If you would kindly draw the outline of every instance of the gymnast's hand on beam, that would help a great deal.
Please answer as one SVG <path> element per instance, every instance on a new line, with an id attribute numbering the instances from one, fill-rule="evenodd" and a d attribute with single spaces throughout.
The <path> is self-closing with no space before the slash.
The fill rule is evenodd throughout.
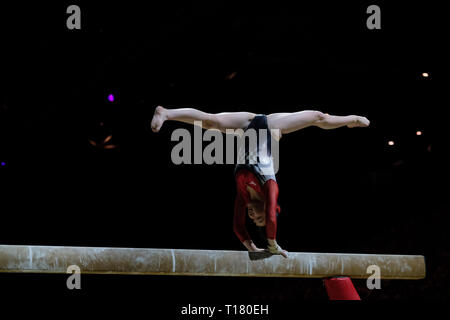
<path id="1" fill-rule="evenodd" d="M 261 249 L 257 247 L 256 246 L 253 242 L 252 240 L 247 240 L 243 242 L 243 244 L 247 249 L 250 252 L 264 252 L 265 250 L 266 249 Z"/>
<path id="2" fill-rule="evenodd" d="M 268 239 L 268 251 L 272 254 L 279 254 L 283 256 L 284 258 L 288 258 L 288 255 L 287 251 L 282 249 L 277 243 L 275 239 Z"/>
<path id="3" fill-rule="evenodd" d="M 255 247 L 254 249 L 249 250 L 249 252 L 265 252 L 266 250 L 267 249 L 263 249 Z"/>

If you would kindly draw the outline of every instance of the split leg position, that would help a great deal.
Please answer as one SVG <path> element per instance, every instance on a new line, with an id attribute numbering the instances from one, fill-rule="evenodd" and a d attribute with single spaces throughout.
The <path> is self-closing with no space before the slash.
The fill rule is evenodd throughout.
<path id="1" fill-rule="evenodd" d="M 217 129 L 225 133 L 225 129 L 244 129 L 257 114 L 246 112 L 227 112 L 214 114 L 208 113 L 192 108 L 168 109 L 158 106 L 155 111 L 151 124 L 151 127 L 154 132 L 158 132 L 165 121 L 172 120 L 192 124 L 196 121 L 201 121 L 203 129 Z M 283 135 L 311 126 L 316 126 L 325 129 L 333 129 L 345 126 L 350 128 L 357 127 L 367 127 L 370 123 L 367 118 L 355 115 L 343 116 L 337 116 L 331 115 L 317 111 L 302 111 L 290 113 L 275 113 L 267 116 L 269 129 L 279 129 Z"/>
<path id="2" fill-rule="evenodd" d="M 263 186 L 259 185 L 258 179 L 250 172 L 246 170 L 241 170 L 236 175 L 236 180 L 238 192 L 235 203 L 234 231 L 245 247 L 250 251 L 264 251 L 257 248 L 249 236 L 245 228 L 245 211 L 251 220 L 259 227 L 266 226 L 266 231 L 269 251 L 287 257 L 286 251 L 280 248 L 276 241 L 276 212 L 279 206 L 277 206 L 278 186 L 275 180 L 268 180 Z M 333 129 L 345 126 L 350 128 L 357 127 L 367 127 L 370 123 L 367 118 L 355 115 L 341 116 L 330 115 L 319 111 L 302 111 L 291 113 L 275 113 L 267 116 L 267 124 L 278 141 L 282 135 L 297 131 L 310 126 L 315 126 L 325 129 Z M 169 109 L 158 106 L 155 111 L 151 124 L 152 131 L 158 132 L 165 121 L 172 120 L 192 124 L 196 121 L 200 121 L 203 129 L 216 129 L 226 133 L 226 129 L 245 129 L 257 114 L 246 112 L 222 113 L 213 114 L 191 108 Z"/>

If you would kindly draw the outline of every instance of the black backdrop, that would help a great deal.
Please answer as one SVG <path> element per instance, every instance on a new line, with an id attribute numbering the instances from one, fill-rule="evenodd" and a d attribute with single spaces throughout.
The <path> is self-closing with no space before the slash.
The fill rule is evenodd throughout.
<path id="1" fill-rule="evenodd" d="M 290 251 L 424 254 L 427 260 L 427 279 L 410 282 L 383 281 L 383 290 L 368 292 L 363 281 L 355 282 L 363 297 L 372 300 L 442 300 L 448 298 L 448 236 L 445 221 L 449 209 L 446 201 L 445 118 L 440 88 L 444 80 L 444 50 L 439 5 L 377 2 L 382 12 L 382 30 L 367 30 L 366 25 L 368 2 L 299 4 L 277 3 L 188 2 L 156 4 L 92 2 L 81 2 L 82 30 L 68 30 L 65 24 L 67 3 L 7 6 L 2 11 L 2 79 L 0 121 L 1 189 L 0 244 L 63 245 L 244 250 L 231 230 L 235 191 L 232 165 L 174 165 L 171 161 L 171 134 L 176 127 L 192 130 L 188 125 L 167 122 L 159 134 L 152 133 L 149 125 L 155 106 L 196 107 L 207 112 L 248 111 L 257 113 L 290 112 L 311 109 L 339 115 L 360 114 L 372 120 L 370 128 L 323 130 L 313 127 L 283 137 L 280 144 L 280 169 L 277 176 L 280 188 L 279 244 Z M 109 294 L 119 300 L 127 292 L 141 292 L 131 297 L 151 300 L 154 307 L 168 300 L 178 303 L 223 303 L 230 298 L 257 303 L 277 303 L 327 299 L 320 280 L 204 278 L 112 277 L 86 276 L 85 287 L 78 293 L 69 292 L 60 276 L 2 275 L 0 279 L 11 291 L 46 285 L 48 292 L 83 298 Z M 84 139 L 98 141 L 110 135 L 116 148 L 108 151 L 93 146 Z M 108 94 L 114 94 L 115 102 L 107 101 Z M 170 304 L 170 313 L 178 310 Z"/>

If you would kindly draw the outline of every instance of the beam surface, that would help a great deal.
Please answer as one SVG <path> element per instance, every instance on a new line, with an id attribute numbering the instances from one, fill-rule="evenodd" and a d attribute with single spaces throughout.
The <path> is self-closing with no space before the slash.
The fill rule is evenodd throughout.
<path id="1" fill-rule="evenodd" d="M 195 276 L 224 276 L 269 277 L 319 278 L 335 276 L 349 276 L 353 278 L 366 278 L 372 274 L 367 274 L 367 266 L 376 265 L 380 267 L 382 279 L 421 279 L 425 277 L 425 261 L 423 256 L 417 255 L 342 254 L 336 253 L 300 253 L 290 252 L 288 260 L 276 254 L 252 259 L 247 251 L 227 251 L 205 250 L 125 248 L 69 247 L 41 246 L 0 245 L 0 272 L 51 273 L 66 273 L 69 266 L 76 265 L 81 269 L 81 273 L 104 274 L 174 275 Z"/>

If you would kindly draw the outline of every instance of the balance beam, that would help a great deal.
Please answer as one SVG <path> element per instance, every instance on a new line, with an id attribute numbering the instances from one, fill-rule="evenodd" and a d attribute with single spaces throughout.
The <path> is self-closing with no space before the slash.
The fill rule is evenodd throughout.
<path id="1" fill-rule="evenodd" d="M 290 252 L 288 260 L 278 255 L 262 254 L 250 255 L 245 251 L 192 250 L 178 249 L 111 248 L 5 245 L 0 245 L 0 272 L 23 273 L 66 273 L 69 266 L 76 265 L 81 269 L 81 273 L 92 274 L 122 274 L 155 275 L 212 276 L 267 277 L 322 278 L 337 276 L 348 276 L 352 278 L 366 278 L 371 275 L 367 273 L 367 266 L 376 265 L 380 267 L 382 279 L 421 279 L 425 277 L 425 257 L 417 255 L 340 254 L 336 253 L 300 253 Z"/>

